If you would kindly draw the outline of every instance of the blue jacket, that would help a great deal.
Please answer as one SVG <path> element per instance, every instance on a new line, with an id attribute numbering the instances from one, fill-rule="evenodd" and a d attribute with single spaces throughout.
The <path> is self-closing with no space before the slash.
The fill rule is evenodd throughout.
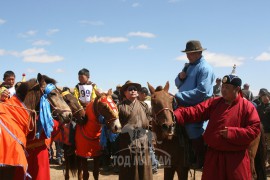
<path id="1" fill-rule="evenodd" d="M 180 106 L 188 107 L 189 106 L 193 106 L 211 97 L 213 93 L 213 89 L 215 78 L 212 67 L 207 63 L 203 56 L 194 63 L 190 63 L 187 69 L 186 74 L 187 75 L 185 80 L 181 81 L 177 76 L 175 80 L 175 84 L 180 92 L 175 93 L 175 97 L 178 102 Z M 198 123 L 186 124 L 186 129 L 189 136 L 192 139 L 199 138 L 197 137 L 201 136 L 204 131 L 203 126 L 203 122 Z"/>

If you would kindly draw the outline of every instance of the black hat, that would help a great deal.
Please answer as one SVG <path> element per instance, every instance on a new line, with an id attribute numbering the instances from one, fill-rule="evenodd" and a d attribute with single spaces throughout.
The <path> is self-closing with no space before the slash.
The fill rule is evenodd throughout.
<path id="1" fill-rule="evenodd" d="M 242 83 L 242 81 L 238 76 L 234 75 L 227 75 L 223 77 L 222 82 L 224 84 L 230 84 L 232 85 L 241 87 Z"/>

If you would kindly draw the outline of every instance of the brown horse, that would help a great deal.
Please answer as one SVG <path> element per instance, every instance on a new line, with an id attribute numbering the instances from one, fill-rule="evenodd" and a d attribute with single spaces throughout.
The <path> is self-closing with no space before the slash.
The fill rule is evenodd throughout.
<path id="1" fill-rule="evenodd" d="M 186 158 L 182 156 L 186 154 L 185 151 L 184 146 L 180 145 L 179 140 L 175 133 L 173 131 L 174 123 L 172 106 L 173 100 L 173 96 L 168 93 L 169 87 L 168 81 L 163 89 L 160 85 L 156 90 L 148 83 L 148 87 L 151 93 L 151 99 L 152 109 L 154 117 L 153 130 L 156 134 L 158 148 L 163 149 L 171 155 L 172 162 L 171 163 L 171 167 L 167 168 L 164 168 L 164 179 L 168 180 L 173 179 L 173 177 L 176 170 L 179 179 L 187 179 L 189 169 L 186 162 Z M 263 129 L 261 126 L 261 133 L 256 139 L 252 141 L 248 149 L 250 158 L 250 163 L 252 175 L 252 180 L 265 180 L 266 178 L 265 162 L 266 156 L 265 140 L 264 135 Z M 187 137 L 184 130 L 180 130 L 183 134 L 183 138 Z"/>
<path id="2" fill-rule="evenodd" d="M 261 132 L 259 136 L 254 140 L 251 142 L 248 148 L 248 150 L 250 158 L 250 164 L 252 176 L 252 180 L 267 180 L 265 163 L 266 159 L 266 146 L 264 130 L 261 123 Z"/>
<path id="3" fill-rule="evenodd" d="M 152 126 L 153 131 L 156 137 L 157 145 L 156 153 L 161 157 L 168 154 L 170 159 L 170 164 L 165 164 L 164 171 L 164 180 L 172 180 L 176 171 L 179 179 L 184 180 L 188 179 L 188 174 L 189 168 L 187 165 L 186 158 L 184 157 L 186 154 L 186 149 L 184 144 L 180 144 L 179 137 L 180 133 L 176 133 L 175 130 L 176 123 L 175 123 L 173 111 L 173 96 L 168 93 L 169 87 L 169 82 L 167 82 L 164 88 L 160 86 L 155 89 L 148 83 L 148 87 L 151 93 L 151 97 L 152 113 L 154 117 L 153 121 Z M 180 137 L 185 140 L 185 136 Z M 166 160 L 166 157 L 161 158 Z"/>
<path id="4" fill-rule="evenodd" d="M 102 153 L 102 148 L 100 144 L 100 140 L 101 130 L 102 127 L 98 119 L 101 116 L 103 116 L 106 122 L 106 126 L 114 133 L 118 133 L 121 129 L 121 125 L 118 116 L 118 112 L 117 107 L 111 97 L 112 93 L 111 89 L 106 93 L 100 93 L 96 91 L 97 96 L 94 101 L 92 101 L 87 105 L 86 110 L 87 121 L 85 125 L 77 125 L 76 128 L 75 134 L 76 152 L 78 160 L 78 179 L 83 179 L 85 180 L 89 178 L 88 168 L 87 163 L 87 158 L 94 158 L 94 164 L 93 175 L 95 180 L 97 180 L 99 176 L 99 160 Z"/>
<path id="5" fill-rule="evenodd" d="M 0 179 L 13 179 L 16 171 L 16 174 L 21 174 L 20 179 L 24 179 L 26 175 L 26 172 L 28 164 L 25 156 L 26 150 L 26 146 L 27 136 L 30 139 L 34 139 L 36 130 L 37 129 L 36 124 L 37 116 L 40 109 L 40 104 L 41 98 L 46 96 L 46 100 L 50 105 L 52 110 L 52 114 L 55 118 L 62 122 L 69 122 L 71 119 L 71 113 L 70 109 L 65 102 L 62 97 L 60 93 L 51 83 L 55 82 L 54 80 L 46 76 L 39 73 L 36 80 L 35 78 L 25 82 L 17 83 L 16 88 L 16 95 L 5 101 L 0 103 L 0 107 L 1 111 L 0 116 L 0 129 L 1 133 L 0 140 L 0 164 L 5 166 L 0 166 Z M 31 137 L 28 136 L 31 132 L 34 135 Z M 48 85 L 52 89 L 48 90 Z"/>
<path id="6" fill-rule="evenodd" d="M 65 179 L 68 180 L 69 178 L 69 171 L 71 171 L 72 176 L 75 177 L 77 173 L 78 168 L 77 167 L 77 161 L 75 151 L 75 147 L 68 141 L 63 141 L 63 145 L 65 162 Z M 85 111 L 81 105 L 79 104 L 77 99 L 68 91 L 63 91 L 62 94 L 63 98 L 70 108 L 72 112 L 73 116 L 73 121 L 78 124 L 83 125 L 81 124 L 85 124 L 86 120 L 85 115 Z M 67 139 L 70 134 L 69 130 L 69 126 L 67 127 L 60 127 L 60 129 L 67 128 L 68 128 L 67 132 L 69 133 L 65 134 L 63 135 L 66 136 Z M 65 130 L 62 131 L 65 133 Z"/>

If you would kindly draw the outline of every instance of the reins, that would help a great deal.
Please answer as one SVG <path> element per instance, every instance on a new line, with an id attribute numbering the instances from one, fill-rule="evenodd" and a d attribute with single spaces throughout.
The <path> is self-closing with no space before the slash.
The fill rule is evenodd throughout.
<path id="1" fill-rule="evenodd" d="M 82 106 L 80 109 L 79 109 L 74 112 L 72 112 L 72 111 L 71 109 L 72 115 L 75 115 L 81 111 L 84 110 Z M 71 93 L 67 91 L 65 91 L 61 93 L 62 97 L 66 97 L 65 96 Z"/>

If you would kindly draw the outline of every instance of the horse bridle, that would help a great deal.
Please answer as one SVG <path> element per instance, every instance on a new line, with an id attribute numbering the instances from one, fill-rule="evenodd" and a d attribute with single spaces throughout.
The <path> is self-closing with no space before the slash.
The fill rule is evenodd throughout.
<path id="1" fill-rule="evenodd" d="M 157 116 L 162 112 L 167 110 L 170 111 L 171 115 L 172 113 L 173 121 L 173 125 L 176 123 L 174 113 L 172 109 L 166 107 L 164 108 L 163 108 L 156 113 L 154 113 L 154 120 L 156 124 L 158 124 L 157 120 Z"/>
<path id="2" fill-rule="evenodd" d="M 81 111 L 85 109 L 81 106 L 80 109 L 79 109 L 74 112 L 71 110 L 72 112 L 73 117 L 75 115 Z M 69 94 L 71 93 L 67 91 L 65 91 L 61 93 L 62 97 L 64 97 Z"/>
<path id="3" fill-rule="evenodd" d="M 157 117 L 161 112 L 166 111 L 170 111 L 170 112 L 172 116 L 173 122 L 172 126 L 175 126 L 176 122 L 173 110 L 172 108 L 165 107 L 161 109 L 156 113 L 153 113 L 154 119 L 153 121 L 158 125 L 160 124 L 157 122 Z M 174 97 L 173 103 L 175 101 L 175 97 L 171 94 L 170 93 L 168 94 Z"/>
<path id="4" fill-rule="evenodd" d="M 117 116 L 115 117 L 114 117 L 110 119 L 106 119 L 105 121 L 108 126 L 111 122 L 112 122 L 116 120 L 117 120 Z M 96 111 L 98 116 L 97 117 L 102 114 L 100 112 L 98 109 L 98 106 L 97 106 Z M 99 98 L 96 103 L 97 105 L 98 103 L 99 102 L 100 102 L 102 98 Z M 109 106 L 108 103 L 108 101 L 102 103 L 106 103 L 107 106 Z"/>
<path id="5" fill-rule="evenodd" d="M 59 109 L 58 107 L 54 106 L 52 102 L 51 102 L 49 98 L 47 98 L 47 100 L 52 108 L 51 113 L 53 117 L 56 117 L 52 114 L 54 114 L 54 112 L 60 112 L 58 113 L 57 114 L 65 112 L 71 112 L 71 110 L 65 109 Z M 39 85 L 39 88 L 43 96 L 45 94 L 43 89 L 41 87 L 39 83 L 37 83 L 30 89 L 32 89 L 38 85 Z M 57 88 L 55 90 L 59 92 L 61 94 Z"/>

